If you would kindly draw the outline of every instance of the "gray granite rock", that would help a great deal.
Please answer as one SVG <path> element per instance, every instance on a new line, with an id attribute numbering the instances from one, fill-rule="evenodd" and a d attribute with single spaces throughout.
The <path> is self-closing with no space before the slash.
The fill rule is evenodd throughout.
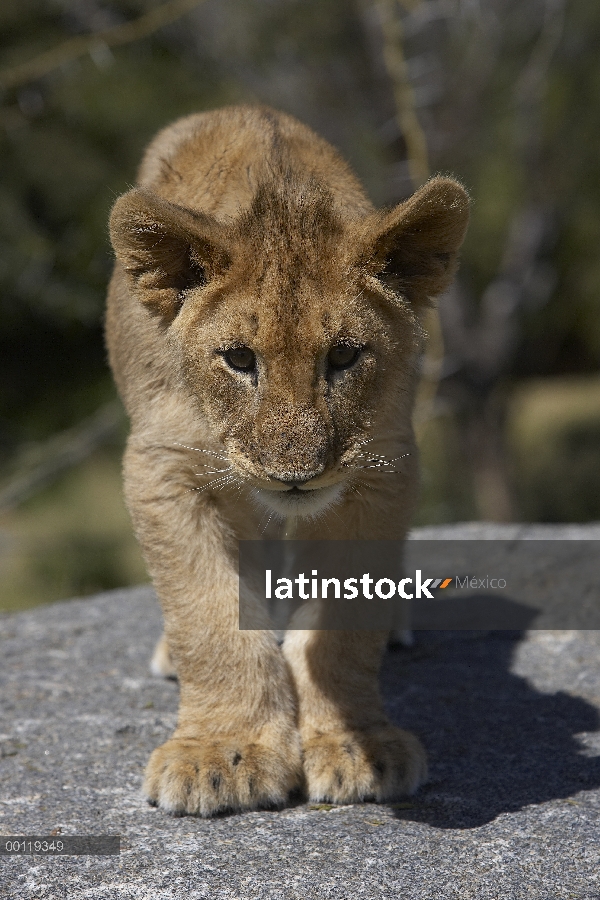
<path id="1" fill-rule="evenodd" d="M 381 680 L 390 714 L 396 722 L 419 733 L 429 751 L 431 778 L 413 799 L 396 805 L 310 806 L 298 801 L 281 811 L 263 811 L 212 819 L 172 818 L 146 804 L 139 791 L 149 752 L 169 735 L 176 718 L 177 684 L 150 677 L 148 660 L 161 628 L 158 604 L 147 586 L 0 617 L 2 649 L 0 743 L 0 833 L 5 834 L 121 834 L 121 856 L 0 857 L 0 897 L 39 900 L 66 898 L 160 900 L 207 898 L 392 898 L 450 900 L 600 898 L 600 632 L 430 632 L 418 634 L 414 646 L 388 653 Z M 419 537 L 513 537 L 490 526 L 465 525 L 450 531 L 421 531 Z M 600 538 L 599 527 L 565 527 L 557 538 Z M 549 530 L 536 526 L 535 536 L 551 537 Z"/>

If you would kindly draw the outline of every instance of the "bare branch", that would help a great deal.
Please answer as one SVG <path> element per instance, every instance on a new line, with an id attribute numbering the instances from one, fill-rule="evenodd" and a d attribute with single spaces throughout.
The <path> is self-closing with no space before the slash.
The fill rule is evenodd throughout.
<path id="1" fill-rule="evenodd" d="M 386 69 L 393 87 L 398 125 L 406 145 L 409 170 L 413 184 L 417 187 L 424 183 L 430 174 L 426 138 L 416 113 L 414 93 L 409 77 L 403 49 L 403 39 L 402 26 L 399 15 L 395 13 L 393 0 L 375 0 L 375 7 L 378 13 L 383 41 L 383 57 Z"/>
<path id="2" fill-rule="evenodd" d="M 540 33 L 525 67 L 517 83 L 516 94 L 519 103 L 528 107 L 535 103 L 541 103 L 546 90 L 549 69 L 564 33 L 565 19 L 565 0 L 546 0 L 544 11 L 544 20 Z"/>
<path id="3" fill-rule="evenodd" d="M 204 0 L 167 0 L 169 1 L 132 21 L 109 28 L 90 35 L 83 35 L 72 38 L 30 60 L 0 72 L 0 88 L 11 89 L 41 78 L 64 65 L 90 53 L 97 53 L 107 48 L 125 45 L 147 37 L 166 25 L 175 21 L 200 4 Z"/>
<path id="4" fill-rule="evenodd" d="M 122 408 L 119 403 L 112 401 L 102 407 L 93 415 L 72 428 L 53 436 L 35 452 L 36 461 L 31 460 L 31 452 L 26 453 L 27 459 L 17 466 L 23 470 L 0 490 L 0 513 L 16 507 L 59 477 L 62 473 L 84 461 L 97 448 L 115 436 L 118 432 L 124 420 Z"/>

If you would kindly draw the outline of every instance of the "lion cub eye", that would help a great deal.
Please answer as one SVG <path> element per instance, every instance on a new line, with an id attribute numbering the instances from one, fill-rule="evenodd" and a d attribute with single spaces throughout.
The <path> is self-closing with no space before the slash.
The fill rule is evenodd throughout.
<path id="1" fill-rule="evenodd" d="M 249 347 L 243 346 L 228 349 L 223 352 L 223 356 L 230 367 L 239 371 L 249 372 L 254 370 L 256 366 L 256 358 L 254 353 Z"/>
<path id="2" fill-rule="evenodd" d="M 328 354 L 327 360 L 330 368 L 336 370 L 341 370 L 351 367 L 357 360 L 360 354 L 360 348 L 352 345 L 340 343 L 332 346 Z"/>

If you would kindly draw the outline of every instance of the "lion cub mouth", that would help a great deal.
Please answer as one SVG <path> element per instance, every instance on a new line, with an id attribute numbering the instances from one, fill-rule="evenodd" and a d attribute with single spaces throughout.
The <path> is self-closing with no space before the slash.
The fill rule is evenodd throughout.
<path id="1" fill-rule="evenodd" d="M 319 515 L 340 499 L 344 489 L 343 484 L 339 483 L 322 487 L 311 488 L 294 486 L 284 490 L 278 489 L 271 490 L 263 488 L 254 489 L 254 497 L 257 502 L 271 512 L 286 518 L 291 516 L 311 518 Z"/>

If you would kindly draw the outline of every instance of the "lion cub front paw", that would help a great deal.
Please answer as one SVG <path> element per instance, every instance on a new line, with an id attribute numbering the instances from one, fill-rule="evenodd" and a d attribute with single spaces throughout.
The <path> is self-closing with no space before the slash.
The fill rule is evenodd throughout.
<path id="1" fill-rule="evenodd" d="M 149 801 L 174 814 L 198 814 L 206 817 L 225 810 L 236 811 L 283 804 L 291 791 L 300 784 L 302 772 L 299 745 L 292 741 L 279 747 L 271 747 L 259 741 L 251 742 L 227 738 L 201 740 L 172 738 L 152 753 L 146 770 L 144 791 Z"/>
<path id="2" fill-rule="evenodd" d="M 411 733 L 390 725 L 371 730 L 320 732 L 314 731 L 304 743 L 304 770 L 310 800 L 340 803 L 350 803 L 368 800 L 385 801 L 413 793 L 427 777 L 426 755 L 420 741 Z"/>

